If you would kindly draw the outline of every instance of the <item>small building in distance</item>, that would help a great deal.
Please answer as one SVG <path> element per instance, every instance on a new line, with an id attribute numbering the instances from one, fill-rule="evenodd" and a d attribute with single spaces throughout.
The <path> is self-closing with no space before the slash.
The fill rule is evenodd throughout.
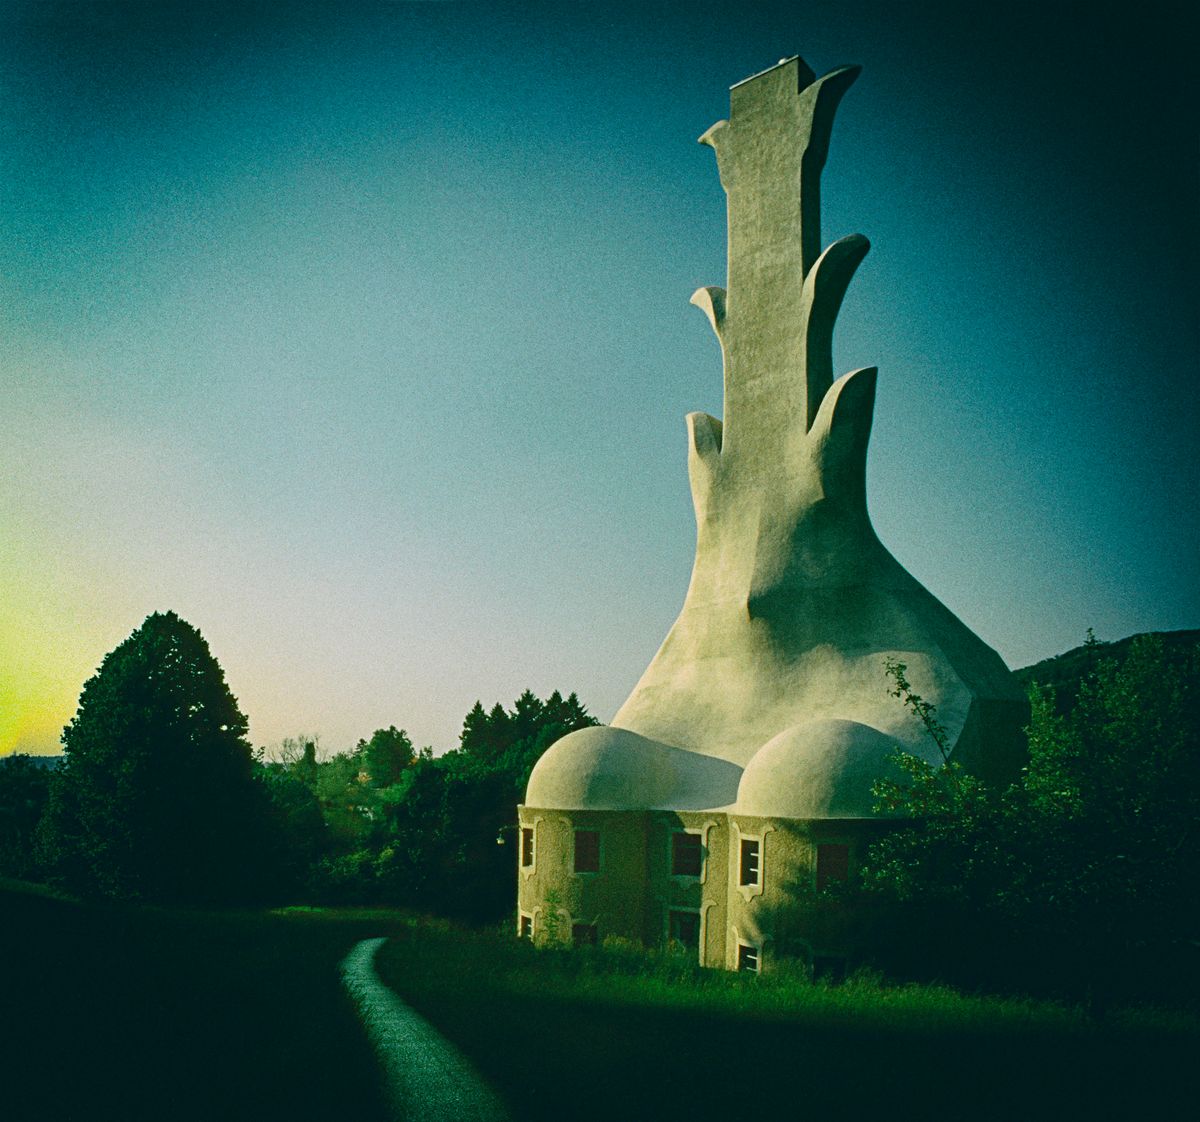
<path id="1" fill-rule="evenodd" d="M 813 890 L 847 877 L 871 840 L 889 825 L 873 812 L 872 784 L 891 774 L 889 757 L 897 746 L 941 766 L 941 753 L 919 720 L 891 694 L 886 662 L 904 663 L 914 691 L 936 707 L 952 759 L 984 778 L 1006 780 L 1020 767 L 1028 703 L 1000 657 L 905 571 L 877 538 L 867 512 L 865 466 L 874 403 L 875 367 L 833 378 L 831 332 L 847 285 L 870 245 L 857 233 L 821 248 L 819 183 L 837 105 L 860 71 L 843 66 L 819 78 L 796 56 L 732 87 L 730 116 L 700 137 L 715 150 L 728 204 L 728 286 L 701 288 L 693 297 L 717 334 L 724 360 L 724 417 L 689 414 L 688 468 L 697 522 L 696 558 L 682 611 L 658 652 L 611 725 L 579 730 L 558 741 L 534 767 L 520 814 L 518 934 L 595 943 L 613 935 L 655 946 L 671 941 L 693 948 L 702 965 L 758 971 L 785 955 L 816 959 L 845 952 L 835 935 L 806 923 L 803 905 Z"/>

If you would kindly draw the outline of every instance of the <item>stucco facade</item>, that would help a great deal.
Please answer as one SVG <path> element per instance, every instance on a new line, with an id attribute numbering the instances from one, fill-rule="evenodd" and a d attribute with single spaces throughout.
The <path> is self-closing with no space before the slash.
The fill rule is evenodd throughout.
<path id="1" fill-rule="evenodd" d="M 985 778 L 1006 779 L 1019 767 L 1027 703 L 1001 658 L 901 567 L 876 536 L 866 508 L 866 458 L 874 407 L 875 367 L 834 378 L 831 333 L 844 293 L 870 245 L 856 233 L 821 248 L 819 188 L 836 107 L 859 71 L 843 66 L 819 78 L 797 57 L 733 86 L 730 116 L 699 138 L 715 150 L 728 205 L 728 288 L 704 287 L 692 296 L 717 334 L 724 366 L 724 416 L 688 415 L 688 470 L 697 522 L 696 560 L 679 618 L 610 726 L 577 731 L 552 746 L 532 772 L 523 808 L 518 931 L 585 942 L 613 935 L 656 945 L 674 938 L 709 965 L 758 970 L 787 952 L 819 958 L 848 937 L 805 928 L 803 903 L 820 882 L 845 878 L 885 823 L 874 813 L 873 783 L 892 774 L 891 754 L 898 747 L 941 766 L 942 750 L 890 691 L 886 662 L 903 662 L 914 691 L 936 707 L 952 759 Z"/>
<path id="2" fill-rule="evenodd" d="M 843 927 L 815 922 L 797 907 L 818 887 L 819 856 L 831 849 L 847 858 L 833 873 L 849 873 L 880 829 L 878 822 L 849 819 L 775 819 L 716 812 L 629 812 L 538 810 L 521 806 L 519 818 L 527 861 L 519 867 L 518 933 L 539 941 L 587 942 L 578 929 L 593 929 L 597 942 L 612 936 L 655 947 L 674 943 L 694 952 L 701 965 L 738 970 L 740 947 L 753 950 L 756 968 L 768 969 L 782 957 L 804 960 L 841 959 L 852 950 Z M 594 872 L 575 872 L 575 831 L 593 832 L 599 835 L 599 868 Z M 673 837 L 682 833 L 699 837 L 699 868 L 679 870 Z M 747 876 L 742 850 L 743 842 L 757 847 L 754 875 Z"/>

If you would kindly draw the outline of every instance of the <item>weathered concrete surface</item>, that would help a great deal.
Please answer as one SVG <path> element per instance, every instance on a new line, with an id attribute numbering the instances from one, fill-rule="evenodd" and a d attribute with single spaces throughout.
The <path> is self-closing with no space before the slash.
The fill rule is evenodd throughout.
<path id="1" fill-rule="evenodd" d="M 904 662 L 914 691 L 936 706 L 955 760 L 984 777 L 1008 778 L 1020 764 L 1025 697 L 1000 657 L 903 569 L 874 534 L 866 503 L 866 457 L 874 406 L 876 370 L 868 367 L 833 380 L 831 331 L 848 283 L 869 248 L 866 238 L 852 234 L 820 252 L 819 183 L 836 106 L 859 72 L 856 67 L 840 67 L 819 79 L 796 57 L 732 88 L 730 121 L 718 123 L 700 139 L 715 149 L 728 202 L 729 288 L 701 288 L 692 299 L 709 315 L 724 357 L 724 419 L 690 414 L 688 466 L 697 523 L 695 564 L 682 611 L 657 654 L 611 724 L 612 752 L 601 729 L 571 734 L 539 761 L 527 791 L 527 807 L 586 808 L 602 786 L 594 773 L 605 757 L 620 758 L 629 807 L 670 805 L 676 779 L 688 792 L 680 808 L 697 806 L 696 784 L 711 773 L 710 807 L 728 806 L 727 781 L 666 750 L 674 748 L 752 768 L 756 804 L 773 783 L 788 784 L 833 758 L 828 733 L 850 721 L 861 729 L 840 739 L 841 762 L 833 772 L 855 788 L 797 802 L 811 813 L 819 802 L 870 814 L 861 792 L 865 761 L 847 758 L 864 750 L 879 765 L 879 745 L 889 739 L 939 765 L 942 759 L 920 723 L 889 692 L 885 659 Z M 643 753 L 640 802 L 626 749 L 630 732 L 654 745 Z M 776 749 L 759 761 L 755 756 L 770 742 Z"/>
<path id="2" fill-rule="evenodd" d="M 341 964 L 343 981 L 358 1007 L 383 1067 L 388 1093 L 396 1119 L 436 1119 L 457 1122 L 506 1122 L 508 1115 L 499 1099 L 466 1058 L 417 1013 L 405 1004 L 378 976 L 374 965 L 375 955 L 386 939 L 374 938 L 358 942 Z"/>

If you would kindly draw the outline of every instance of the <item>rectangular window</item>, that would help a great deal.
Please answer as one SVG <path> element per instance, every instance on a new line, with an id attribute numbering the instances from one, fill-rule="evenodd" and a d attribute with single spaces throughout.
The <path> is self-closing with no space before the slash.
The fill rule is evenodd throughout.
<path id="1" fill-rule="evenodd" d="M 521 828 L 521 863 L 522 867 L 531 867 L 533 864 L 534 852 L 534 832 L 532 828 Z"/>
<path id="2" fill-rule="evenodd" d="M 757 886 L 760 882 L 760 842 L 756 839 L 742 839 L 740 850 L 740 884 L 744 886 Z"/>
<path id="3" fill-rule="evenodd" d="M 522 938 L 532 939 L 533 933 L 533 921 L 530 915 L 521 914 L 519 924 L 519 936 Z"/>
<path id="4" fill-rule="evenodd" d="M 758 948 L 744 944 L 739 944 L 738 951 L 738 962 L 737 967 L 738 971 L 758 973 L 759 968 L 759 955 Z"/>
<path id="5" fill-rule="evenodd" d="M 574 836 L 575 840 L 574 855 L 574 872 L 579 873 L 596 873 L 600 871 L 600 836 L 598 831 L 590 830 L 576 830 Z"/>
<path id="6" fill-rule="evenodd" d="M 669 938 L 671 942 L 677 943 L 687 948 L 698 952 L 700 931 L 700 917 L 698 913 L 687 911 L 670 911 L 669 916 Z"/>
<path id="7" fill-rule="evenodd" d="M 596 946 L 598 942 L 597 924 L 572 924 L 572 940 L 575 947 L 590 946 Z"/>
<path id="8" fill-rule="evenodd" d="M 848 879 L 849 863 L 849 846 L 845 844 L 824 844 L 817 847 L 817 889 L 821 889 L 832 883 L 843 882 Z"/>
<path id="9" fill-rule="evenodd" d="M 672 836 L 672 848 L 671 867 L 672 875 L 697 877 L 701 876 L 702 860 L 702 840 L 700 835 L 695 833 L 675 832 Z"/>

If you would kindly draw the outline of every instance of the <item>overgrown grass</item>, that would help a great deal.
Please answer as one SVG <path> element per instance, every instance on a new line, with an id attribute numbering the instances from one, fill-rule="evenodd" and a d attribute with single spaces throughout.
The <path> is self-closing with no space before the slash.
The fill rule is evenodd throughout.
<path id="1" fill-rule="evenodd" d="M 1097 1023 L 1082 1008 L 1040 1001 L 963 995 L 943 986 L 886 984 L 877 977 L 858 975 L 842 985 L 811 984 L 801 973 L 751 976 L 701 969 L 682 957 L 617 946 L 594 951 L 539 950 L 506 936 L 442 929 L 401 929 L 380 954 L 380 967 L 389 982 L 469 1055 L 505 1095 L 517 1119 L 656 1118 L 725 1119 L 749 1112 L 778 1117 L 860 1118 L 877 1111 L 890 1117 L 989 1119 L 1130 1118 L 1165 1107 L 1190 1086 L 1190 1057 L 1200 1039 L 1195 1018 L 1152 1010 L 1126 1010 Z"/>
<path id="2" fill-rule="evenodd" d="M 386 1118 L 374 1057 L 351 1002 L 342 991 L 336 965 L 356 939 L 383 933 L 403 920 L 394 914 L 210 912 L 90 906 L 8 883 L 0 886 L 0 1117 L 9 1122 L 180 1120 L 350 1119 L 373 1122 Z"/>

